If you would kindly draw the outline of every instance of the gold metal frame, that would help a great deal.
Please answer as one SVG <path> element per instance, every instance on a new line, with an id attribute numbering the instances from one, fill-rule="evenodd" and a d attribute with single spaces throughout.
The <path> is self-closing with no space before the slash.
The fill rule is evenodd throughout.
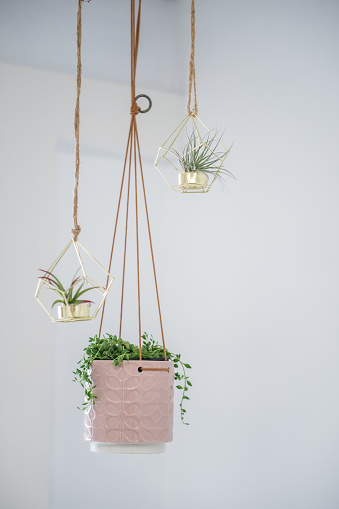
<path id="1" fill-rule="evenodd" d="M 80 242 L 73 239 L 71 240 L 53 263 L 48 270 L 49 272 L 53 272 L 55 268 L 72 245 L 73 245 L 79 262 L 82 275 L 80 279 L 81 284 L 84 282 L 95 290 L 102 294 L 101 300 L 93 312 L 87 317 L 73 317 L 70 304 L 66 304 L 71 317 L 55 318 L 47 308 L 39 297 L 42 289 L 46 287 L 54 293 L 58 295 L 54 288 L 44 279 L 40 279 L 35 293 L 35 297 L 39 303 L 50 317 L 53 322 L 69 322 L 94 320 L 104 303 L 113 282 L 114 278 L 87 250 Z M 82 259 L 80 250 L 83 250 L 102 270 L 108 277 L 106 288 L 98 284 L 98 283 L 88 276 Z"/>
<path id="2" fill-rule="evenodd" d="M 172 190 L 182 193 L 207 193 L 211 188 L 216 179 L 221 172 L 223 164 L 229 153 L 230 149 L 227 149 L 218 137 L 196 116 L 194 112 L 190 112 L 168 138 L 159 149 L 154 165 Z M 159 164 L 162 160 L 166 160 L 176 173 L 175 177 L 176 177 L 184 172 L 178 163 L 178 167 L 168 158 L 168 154 L 172 154 L 179 159 L 177 152 L 174 147 L 177 139 L 189 122 L 192 122 L 192 129 L 196 134 L 199 141 L 199 144 L 191 150 L 185 153 L 181 158 L 200 147 L 204 146 L 221 162 L 216 173 L 210 182 L 205 185 L 201 185 L 197 184 L 192 187 L 181 185 L 173 185 L 160 168 Z M 208 146 L 206 144 L 203 140 L 206 134 L 211 134 L 218 143 L 225 151 L 225 156 L 222 158 Z M 202 130 L 205 130 L 204 134 L 200 134 Z"/>

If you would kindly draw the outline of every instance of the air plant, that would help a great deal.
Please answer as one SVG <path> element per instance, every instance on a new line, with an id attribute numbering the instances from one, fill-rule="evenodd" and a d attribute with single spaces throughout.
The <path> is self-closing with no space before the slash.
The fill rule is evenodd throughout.
<path id="1" fill-rule="evenodd" d="M 182 155 L 178 152 L 174 151 L 179 160 L 181 166 L 184 172 L 201 172 L 208 176 L 218 177 L 222 179 L 222 176 L 229 176 L 234 178 L 233 174 L 223 167 L 223 163 L 230 150 L 230 149 L 220 150 L 221 137 L 217 138 L 216 134 L 209 132 L 204 138 L 200 138 L 197 134 L 195 130 L 190 135 L 187 133 L 188 141 L 183 150 Z"/>
<path id="2" fill-rule="evenodd" d="M 52 273 L 46 270 L 38 269 L 46 274 L 38 278 L 47 282 L 49 286 L 55 293 L 59 295 L 59 298 L 53 302 L 52 307 L 53 308 L 55 304 L 60 303 L 64 305 L 75 305 L 89 303 L 93 303 L 93 301 L 80 299 L 83 294 L 97 287 L 92 287 L 83 289 L 85 282 L 82 277 L 75 277 L 80 269 L 80 266 L 79 268 L 73 277 L 71 285 L 67 288 L 65 288 L 57 277 Z"/>

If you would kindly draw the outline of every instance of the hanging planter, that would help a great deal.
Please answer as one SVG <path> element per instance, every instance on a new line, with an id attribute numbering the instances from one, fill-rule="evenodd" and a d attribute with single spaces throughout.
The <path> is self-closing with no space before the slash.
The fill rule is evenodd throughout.
<path id="1" fill-rule="evenodd" d="M 114 279 L 86 249 L 79 242 L 72 239 L 47 271 L 40 269 L 43 275 L 39 277 L 39 281 L 35 295 L 36 298 L 53 322 L 66 322 L 92 320 L 95 319 L 99 311 L 103 305 Z M 71 266 L 79 266 L 71 280 L 69 286 L 65 286 L 61 281 L 58 270 L 59 266 L 62 265 L 61 273 L 65 273 L 65 268 L 62 259 L 72 251 L 70 247 L 74 247 L 75 253 L 71 260 L 68 260 L 68 273 Z M 86 268 L 85 256 L 87 263 L 91 263 L 92 270 L 96 272 L 96 278 L 102 276 L 106 279 L 105 284 L 100 284 L 89 275 Z M 90 296 L 90 300 L 86 298 Z"/>
<path id="2" fill-rule="evenodd" d="M 188 114 L 168 138 L 160 147 L 155 162 L 155 166 L 170 187 L 177 192 L 186 193 L 207 193 L 217 179 L 222 185 L 225 178 L 234 176 L 223 166 L 231 148 L 225 147 L 221 141 L 222 134 L 209 130 L 198 117 L 195 68 L 195 1 L 191 0 L 191 53 L 189 67 L 189 95 L 187 109 Z M 194 93 L 194 108 L 191 109 L 192 88 Z"/>
<path id="3" fill-rule="evenodd" d="M 74 123 L 76 145 L 75 156 L 75 177 L 73 201 L 73 216 L 74 226 L 72 230 L 73 237 L 48 270 L 38 269 L 44 274 L 39 279 L 35 297 L 46 312 L 54 322 L 69 322 L 91 320 L 95 319 L 99 311 L 103 306 L 114 279 L 78 240 L 81 229 L 78 223 L 78 195 L 80 164 L 80 105 L 81 83 L 81 49 L 82 27 L 82 4 L 83 0 L 78 0 L 77 25 L 77 92 Z M 73 246 L 76 254 L 75 260 L 73 256 L 67 266 L 63 263 L 65 255 L 70 253 L 71 246 Z M 76 264 L 75 274 L 70 280 L 68 285 L 63 284 L 71 266 L 74 275 L 74 260 Z M 91 263 L 91 269 L 87 271 L 87 266 Z M 101 281 L 103 275 L 107 281 Z M 85 264 L 84 256 L 88 257 Z M 87 299 L 90 294 L 91 298 Z"/>
<path id="4" fill-rule="evenodd" d="M 194 192 L 208 192 L 213 184 L 217 179 L 222 185 L 226 177 L 235 177 L 225 168 L 224 164 L 230 150 L 225 147 L 221 141 L 222 135 L 221 136 L 207 128 L 194 112 L 190 112 L 170 136 L 159 149 L 155 163 L 156 167 L 162 176 L 173 190 L 183 193 Z"/>
<path id="5" fill-rule="evenodd" d="M 189 399 L 186 394 L 190 383 L 185 370 L 191 366 L 182 363 L 180 355 L 173 355 L 166 350 L 149 217 L 136 117 L 141 111 L 136 102 L 135 86 L 136 68 L 139 43 L 140 27 L 141 0 L 139 0 L 137 20 L 135 14 L 135 0 L 131 0 L 131 92 L 132 102 L 130 110 L 131 118 L 119 196 L 108 271 L 110 274 L 126 174 L 127 180 L 125 228 L 124 233 L 119 336 L 108 335 L 101 337 L 105 306 L 104 302 L 98 335 L 90 339 L 83 358 L 78 362 L 79 367 L 74 371 L 75 381 L 79 382 L 85 390 L 85 401 L 81 407 L 84 411 L 84 439 L 90 443 L 90 449 L 95 452 L 132 453 L 158 453 L 164 451 L 166 442 L 172 441 L 173 431 L 173 392 L 174 380 L 179 381 L 183 380 L 185 384 L 176 386 L 182 393 L 180 405 L 182 422 L 186 423 L 184 419 L 186 411 L 183 407 L 185 400 Z M 160 345 L 142 331 L 140 274 L 141 270 L 139 242 L 140 226 L 138 187 L 141 183 L 142 193 L 154 279 L 162 341 Z M 129 211 L 132 193 L 134 194 L 135 230 L 138 318 L 138 345 L 121 340 L 122 333 L 127 250 L 128 242 L 128 227 L 132 216 Z"/>
<path id="6" fill-rule="evenodd" d="M 165 443 L 173 440 L 173 391 L 174 379 L 184 384 L 176 386 L 181 393 L 180 407 L 182 423 L 186 424 L 184 402 L 189 399 L 187 395 L 188 388 L 192 385 L 185 371 L 191 366 L 182 362 L 180 356 L 166 352 L 166 361 L 163 348 L 144 332 L 140 358 L 139 347 L 110 335 L 99 340 L 96 336 L 90 340 L 84 356 L 78 364 L 81 365 L 74 372 L 76 381 L 84 387 L 86 398 L 81 408 L 84 412 L 84 440 L 90 442 L 90 450 L 94 452 L 139 453 L 158 453 L 165 451 Z M 174 368 L 182 372 L 174 372 Z"/>

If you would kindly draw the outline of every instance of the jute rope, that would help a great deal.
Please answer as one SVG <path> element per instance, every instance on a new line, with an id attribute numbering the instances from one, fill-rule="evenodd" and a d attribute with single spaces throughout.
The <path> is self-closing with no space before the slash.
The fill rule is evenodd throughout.
<path id="1" fill-rule="evenodd" d="M 77 88 L 76 105 L 75 110 L 74 125 L 76 145 L 75 162 L 74 192 L 73 197 L 73 218 L 74 226 L 71 231 L 73 235 L 74 240 L 77 241 L 81 229 L 78 223 L 78 190 L 79 182 L 80 160 L 80 104 L 81 82 L 81 53 L 82 31 L 82 0 L 78 0 L 77 25 L 77 76 L 76 80 Z"/>
<path id="2" fill-rule="evenodd" d="M 121 338 L 122 326 L 126 262 L 128 221 L 129 217 L 130 185 L 133 164 L 134 168 L 134 175 L 135 183 L 134 187 L 135 197 L 136 250 L 137 272 L 138 321 L 139 337 L 139 359 L 142 360 L 141 323 L 141 304 L 140 271 L 139 234 L 138 192 L 138 182 L 137 167 L 139 163 L 148 229 L 151 254 L 157 299 L 165 361 L 167 360 L 162 321 L 158 288 L 151 235 L 148 210 L 145 189 L 138 132 L 136 118 L 140 110 L 135 99 L 135 82 L 138 51 L 140 30 L 141 0 L 139 2 L 137 20 L 135 18 L 135 0 L 131 0 L 131 107 L 130 109 L 131 119 L 121 184 L 115 223 L 112 245 L 110 256 L 108 272 L 110 272 L 111 268 L 117 228 L 121 205 L 122 194 L 128 160 L 128 177 L 125 228 L 124 253 L 123 264 L 119 334 Z M 105 303 L 103 306 L 99 331 L 99 338 L 101 335 L 102 327 L 105 308 Z M 168 368 L 148 368 L 151 370 L 168 371 Z"/>
<path id="3" fill-rule="evenodd" d="M 189 66 L 189 87 L 188 102 L 187 109 L 189 114 L 192 112 L 191 105 L 192 87 L 194 92 L 194 114 L 198 115 L 197 97 L 196 84 L 195 61 L 195 0 L 191 0 L 191 48 Z"/>
<path id="4" fill-rule="evenodd" d="M 108 273 L 110 273 L 111 269 L 114 249 L 118 222 L 120 211 L 121 202 L 124 183 L 126 169 L 128 156 L 128 151 L 130 143 L 130 139 L 132 134 L 132 124 L 130 127 L 126 151 L 122 178 L 118 202 L 116 217 L 114 230 L 112 243 L 109 262 Z M 98 336 L 101 337 L 102 328 L 104 315 L 105 310 L 106 300 L 105 300 L 103 305 Z M 110 276 L 108 274 L 106 284 L 106 288 L 108 285 Z M 118 333 L 121 335 L 121 332 Z"/>
<path id="5" fill-rule="evenodd" d="M 75 138 L 76 142 L 75 165 L 74 191 L 73 198 L 73 217 L 74 227 L 71 231 L 74 239 L 76 242 L 81 231 L 81 228 L 78 223 L 78 191 L 79 183 L 80 161 L 80 103 L 81 85 L 82 73 L 81 54 L 82 32 L 82 4 L 84 1 L 89 2 L 92 0 L 78 0 L 77 23 L 77 27 L 76 31 L 77 35 L 77 76 L 76 80 L 77 90 L 74 122 Z"/>

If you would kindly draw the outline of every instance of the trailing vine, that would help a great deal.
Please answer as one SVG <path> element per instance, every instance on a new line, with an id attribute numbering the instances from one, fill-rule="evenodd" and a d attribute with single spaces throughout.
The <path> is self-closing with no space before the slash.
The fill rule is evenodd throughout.
<path id="1" fill-rule="evenodd" d="M 85 391 L 85 402 L 77 409 L 84 410 L 92 404 L 95 405 L 96 396 L 93 391 L 94 387 L 90 378 L 91 368 L 91 363 L 95 360 L 112 360 L 113 365 L 117 366 L 125 360 L 139 360 L 139 347 L 114 335 L 108 334 L 99 339 L 97 335 L 89 339 L 89 345 L 84 350 L 84 354 L 78 363 L 79 367 L 72 373 L 75 375 L 73 382 L 79 382 Z M 191 366 L 181 360 L 181 354 L 173 354 L 166 349 L 167 359 L 174 362 L 174 368 L 181 370 L 174 373 L 174 380 L 179 382 L 182 381 L 183 385 L 177 384 L 176 388 L 181 391 L 180 409 L 181 421 L 186 425 L 190 424 L 185 421 L 186 410 L 184 407 L 185 401 L 190 399 L 187 395 L 188 388 L 193 386 L 188 377 L 185 369 L 191 369 Z M 153 338 L 146 333 L 141 336 L 143 340 L 141 350 L 143 360 L 158 359 L 164 360 L 164 351 L 163 346 L 158 344 Z"/>

